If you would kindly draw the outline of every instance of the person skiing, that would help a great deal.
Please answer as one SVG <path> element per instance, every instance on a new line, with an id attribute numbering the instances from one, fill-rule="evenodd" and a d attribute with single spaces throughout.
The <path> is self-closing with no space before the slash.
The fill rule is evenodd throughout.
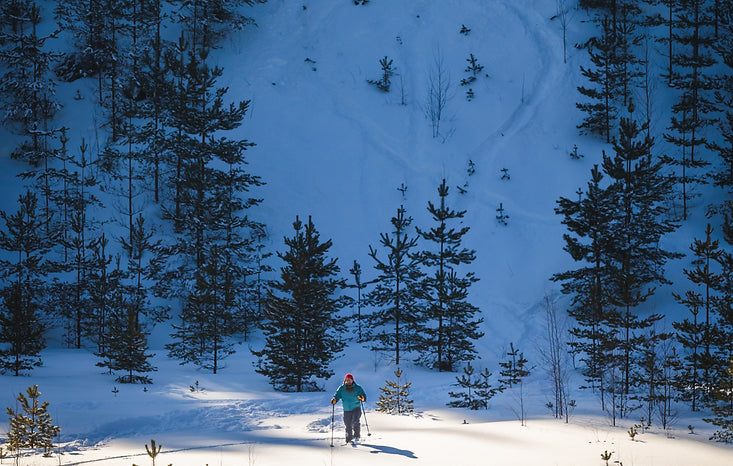
<path id="1" fill-rule="evenodd" d="M 345 375 L 343 384 L 336 391 L 330 403 L 334 406 L 340 400 L 342 401 L 346 438 L 346 442 L 349 443 L 360 438 L 360 431 L 361 403 L 366 402 L 366 396 L 365 392 L 361 386 L 354 382 L 353 374 L 349 373 Z"/>

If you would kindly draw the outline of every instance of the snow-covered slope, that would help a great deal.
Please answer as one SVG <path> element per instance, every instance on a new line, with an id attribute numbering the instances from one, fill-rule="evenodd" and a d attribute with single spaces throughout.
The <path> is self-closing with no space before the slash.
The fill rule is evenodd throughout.
<path id="1" fill-rule="evenodd" d="M 479 343 L 481 365 L 493 371 L 511 341 L 523 350 L 536 368 L 525 390 L 529 422 L 524 428 L 515 419 L 517 396 L 512 390 L 495 398 L 489 411 L 474 412 L 445 408 L 456 374 L 440 374 L 409 365 L 404 368 L 415 402 L 416 416 L 386 416 L 372 411 L 380 390 L 394 369 L 387 360 L 352 343 L 332 366 L 336 373 L 324 393 L 286 394 L 272 391 L 265 378 L 253 372 L 249 346 L 260 349 L 261 340 L 245 343 L 216 376 L 165 358 L 165 331 L 156 332 L 153 386 L 121 386 L 97 369 L 91 352 L 52 348 L 43 353 L 45 366 L 20 379 L 0 375 L 0 403 L 7 405 L 30 384 L 37 382 L 62 433 L 53 458 L 24 457 L 21 465 L 82 464 L 126 465 L 150 463 L 143 446 L 153 437 L 164 449 L 156 464 L 192 465 L 361 464 L 418 464 L 575 465 L 604 464 L 599 457 L 606 450 L 625 465 L 730 465 L 733 449 L 708 442 L 709 426 L 682 413 L 669 437 L 658 431 L 645 434 L 633 443 L 625 432 L 636 420 L 612 429 L 589 392 L 571 393 L 579 403 L 569 425 L 552 419 L 544 405 L 550 398 L 550 386 L 534 354 L 543 332 L 543 297 L 559 293 L 548 277 L 573 265 L 562 247 L 563 228 L 553 210 L 559 196 L 570 197 L 586 183 L 591 166 L 600 160 L 601 143 L 577 135 L 576 86 L 580 84 L 578 66 L 586 56 L 570 46 L 568 63 L 563 62 L 560 24 L 552 19 L 556 3 L 542 0 L 373 0 L 363 7 L 346 0 L 272 0 L 248 10 L 259 26 L 232 35 L 214 57 L 225 70 L 219 85 L 228 86 L 231 100 L 252 99 L 251 111 L 237 134 L 258 144 L 248 151 L 251 170 L 268 183 L 254 194 L 265 201 L 251 214 L 268 225 L 271 250 L 282 249 L 282 237 L 291 234 L 293 219 L 312 217 L 323 238 L 334 239 L 333 251 L 345 275 L 355 259 L 361 263 L 367 280 L 372 273 L 367 246 L 378 246 L 379 233 L 389 231 L 389 219 L 403 203 L 417 226 L 430 227 L 426 203 L 437 200 L 437 188 L 444 177 L 451 187 L 450 206 L 467 212 L 464 223 L 471 227 L 464 244 L 478 252 L 472 269 L 481 280 L 472 288 L 471 301 L 483 310 L 485 336 Z M 366 420 L 371 433 L 359 447 L 330 447 L 332 431 L 330 397 L 346 371 L 354 373 L 369 395 Z M 439 137 L 434 138 L 424 105 L 437 59 L 453 83 Z M 74 140 L 96 141 L 91 98 L 68 105 L 61 116 L 75 123 Z M 381 92 L 366 82 L 380 77 L 379 59 L 388 55 L 396 69 L 390 94 Z M 460 83 L 472 53 L 485 68 L 472 87 L 476 97 L 469 102 Z M 569 45 L 584 37 L 583 13 L 572 13 Z M 62 86 L 60 94 L 70 96 L 79 88 L 89 96 L 94 86 L 76 83 Z M 2 183 L 18 167 L 3 155 Z M 685 249 L 695 231 L 690 227 L 674 241 Z M 334 435 L 338 446 L 343 431 L 338 408 Z M 574 161 L 569 155 L 576 143 L 586 158 Z M 502 226 L 496 218 L 500 204 L 509 218 Z M 667 305 L 662 297 L 651 305 Z M 0 418 L 0 432 L 8 427 Z M 467 173 L 472 161 L 476 173 Z"/>
<path id="2" fill-rule="evenodd" d="M 334 239 L 334 250 L 344 272 L 358 259 L 368 277 L 372 272 L 367 245 L 378 246 L 379 233 L 389 231 L 389 219 L 403 203 L 417 226 L 428 227 L 427 201 L 438 201 L 437 188 L 444 177 L 451 188 L 450 205 L 467 211 L 465 223 L 471 227 L 465 245 L 478 251 L 474 269 L 481 281 L 473 288 L 472 299 L 485 312 L 489 339 L 501 329 L 503 340 L 520 337 L 523 318 L 549 290 L 548 277 L 570 265 L 562 249 L 560 220 L 553 214 L 554 202 L 562 195 L 568 196 L 585 183 L 590 162 L 572 160 L 568 155 L 576 141 L 574 99 L 577 66 L 563 63 L 559 27 L 548 19 L 553 12 L 543 7 L 518 7 L 515 2 L 395 1 L 356 7 L 339 2 L 306 2 L 272 1 L 256 10 L 258 29 L 242 33 L 239 55 L 222 51 L 220 64 L 227 69 L 225 83 L 244 98 L 252 98 L 252 115 L 240 131 L 259 145 L 251 151 L 251 166 L 268 184 L 262 190 L 265 202 L 262 208 L 276 249 L 297 215 L 312 218 L 324 237 Z M 439 138 L 432 138 L 431 123 L 425 116 L 425 104 L 436 58 L 441 60 L 452 84 Z M 476 98 L 469 102 L 459 81 L 469 75 L 464 72 L 470 53 L 484 66 L 483 75 L 472 85 Z M 392 58 L 396 72 L 390 93 L 383 93 L 366 81 L 380 78 L 379 58 Z M 495 220 L 501 204 L 509 218 L 507 227 Z M 468 175 L 469 161 L 473 162 L 476 174 Z M 472 30 L 466 35 L 459 33 L 463 25 Z M 501 179 L 505 168 L 510 179 Z M 404 197 L 399 187 L 407 187 Z"/>

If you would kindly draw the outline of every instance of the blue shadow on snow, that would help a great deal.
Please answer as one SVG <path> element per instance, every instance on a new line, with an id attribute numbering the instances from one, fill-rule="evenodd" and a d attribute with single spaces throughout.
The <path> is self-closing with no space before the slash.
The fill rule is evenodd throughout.
<path id="1" fill-rule="evenodd" d="M 404 456 L 408 458 L 417 459 L 417 457 L 412 451 L 408 450 L 404 450 L 392 447 L 380 445 L 375 445 L 363 443 L 359 443 L 360 448 L 361 447 L 371 448 L 375 450 L 369 452 L 374 454 L 383 453 Z"/>

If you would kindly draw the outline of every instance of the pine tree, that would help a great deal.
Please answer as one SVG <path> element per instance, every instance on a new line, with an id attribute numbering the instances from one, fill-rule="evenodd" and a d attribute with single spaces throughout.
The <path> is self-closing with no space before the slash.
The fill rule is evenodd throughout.
<path id="1" fill-rule="evenodd" d="M 715 2 L 721 8 L 714 13 L 717 19 L 716 25 L 720 25 L 720 33 L 716 35 L 717 39 L 712 45 L 721 66 L 724 66 L 723 71 L 715 77 L 716 85 L 714 102 L 720 114 L 717 121 L 718 137 L 709 141 L 709 148 L 718 154 L 720 164 L 717 168 L 712 170 L 712 176 L 716 184 L 730 191 L 733 186 L 733 60 L 730 56 L 730 50 L 733 50 L 733 5 L 730 0 L 721 3 Z"/>
<path id="2" fill-rule="evenodd" d="M 181 358 L 185 362 L 193 362 L 216 371 L 220 360 L 233 352 L 231 337 L 243 332 L 243 320 L 239 318 L 247 296 L 247 275 L 259 273 L 253 266 L 259 256 L 256 244 L 263 226 L 249 219 L 243 212 L 259 203 L 259 199 L 246 197 L 247 191 L 262 184 L 259 178 L 245 171 L 244 152 L 254 144 L 244 139 L 230 140 L 222 135 L 240 126 L 248 108 L 249 100 L 225 106 L 226 88 L 215 88 L 216 81 L 222 74 L 222 68 L 207 66 L 208 49 L 190 50 L 182 39 L 172 68 L 176 81 L 169 90 L 172 104 L 169 125 L 175 129 L 169 141 L 169 162 L 176 167 L 172 182 L 173 206 L 164 206 L 165 218 L 171 220 L 176 234 L 175 243 L 167 248 L 169 268 L 156 287 L 156 294 L 167 297 L 176 296 L 184 298 L 179 325 L 174 326 L 173 342 L 167 345 L 171 355 Z"/>
<path id="3" fill-rule="evenodd" d="M 175 332 L 171 335 L 174 341 L 166 345 L 170 356 L 181 359 L 182 364 L 190 362 L 216 373 L 221 365 L 221 360 L 234 353 L 231 337 L 240 332 L 239 322 L 236 315 L 237 309 L 227 301 L 227 271 L 226 261 L 222 248 L 215 244 L 202 251 L 207 262 L 196 272 L 193 287 L 180 314 L 181 323 L 173 326 Z"/>
<path id="4" fill-rule="evenodd" d="M 341 350 L 342 343 L 336 329 L 342 323 L 337 313 L 345 306 L 345 301 L 334 295 L 342 282 L 336 278 L 339 271 L 336 259 L 330 259 L 327 254 L 332 245 L 331 239 L 321 243 L 319 234 L 310 218 L 305 226 L 297 217 L 293 224 L 295 235 L 284 240 L 288 250 L 277 255 L 286 263 L 281 269 L 280 280 L 272 281 L 265 311 L 266 321 L 263 325 L 266 346 L 260 351 L 252 351 L 259 358 L 256 371 L 268 377 L 274 388 L 283 391 L 313 391 L 320 390 L 317 380 L 330 377 L 333 373 L 328 364 Z"/>
<path id="5" fill-rule="evenodd" d="M 719 241 L 712 239 L 713 229 L 709 223 L 706 228 L 704 240 L 695 239 L 690 249 L 694 256 L 695 269 L 684 269 L 685 274 L 691 283 L 698 287 L 703 286 L 703 292 L 688 291 L 684 298 L 678 294 L 672 293 L 676 300 L 689 307 L 694 316 L 694 322 L 685 321 L 673 324 L 677 328 L 680 342 L 690 354 L 685 359 L 690 363 L 685 365 L 685 372 L 692 375 L 696 383 L 690 395 L 685 397 L 692 400 L 693 411 L 695 408 L 696 390 L 702 389 L 702 395 L 708 395 L 721 367 L 726 367 L 727 355 L 721 357 L 718 342 L 724 341 L 717 314 L 721 298 L 717 296 L 717 292 L 724 280 L 724 276 L 714 270 L 721 263 L 723 251 L 719 247 Z M 698 323 L 697 315 L 701 311 L 705 312 Z"/>
<path id="6" fill-rule="evenodd" d="M 716 185 L 724 188 L 730 191 L 733 187 L 733 111 L 729 110 L 720 118 L 718 126 L 720 135 L 720 141 L 711 141 L 710 146 L 718 155 L 721 163 L 717 170 L 713 169 L 711 175 Z M 728 85 L 731 90 L 731 95 L 728 100 L 733 101 L 733 78 L 731 78 L 731 83 Z"/>
<path id="7" fill-rule="evenodd" d="M 45 256 L 51 246 L 43 234 L 42 221 L 37 215 L 37 197 L 29 191 L 19 197 L 20 208 L 17 213 L 9 215 L 3 211 L 0 215 L 6 226 L 0 232 L 0 249 L 15 257 L 14 262 L 10 260 L 0 260 L 0 276 L 4 284 L 0 291 L 2 302 L 0 309 L 0 368 L 2 372 L 9 371 L 18 376 L 21 372 L 41 365 L 41 352 L 45 345 L 44 335 L 45 327 L 42 311 L 44 310 L 44 277 L 49 273 L 48 264 Z"/>
<path id="8" fill-rule="evenodd" d="M 377 344 L 376 349 L 394 351 L 395 364 L 399 364 L 402 350 L 417 347 L 418 329 L 422 314 L 420 304 L 419 280 L 422 276 L 416 254 L 412 250 L 417 246 L 417 237 L 409 237 L 409 229 L 413 219 L 407 215 L 404 207 L 400 206 L 391 221 L 393 229 L 390 233 L 380 233 L 380 243 L 387 250 L 386 259 L 379 259 L 377 250 L 370 246 L 369 254 L 375 262 L 375 267 L 379 272 L 374 289 L 367 296 L 367 302 L 376 309 L 368 317 L 370 340 Z"/>
<path id="9" fill-rule="evenodd" d="M 568 313 L 578 324 L 569 331 L 576 338 L 570 344 L 572 352 L 581 354 L 581 359 L 585 364 L 582 373 L 592 390 L 600 389 L 602 407 L 605 402 L 605 389 L 602 383 L 602 374 L 612 351 L 616 333 L 610 327 L 609 323 L 615 319 L 616 312 L 609 302 L 611 291 L 610 279 L 613 269 L 609 252 L 609 237 L 608 226 L 614 217 L 616 207 L 613 187 L 602 187 L 604 175 L 596 164 L 591 171 L 591 177 L 584 195 L 579 189 L 579 199 L 576 201 L 564 198 L 557 201 L 556 213 L 563 216 L 562 223 L 566 225 L 569 232 L 563 235 L 566 243 L 564 248 L 576 262 L 583 264 L 577 269 L 553 275 L 552 280 L 562 282 L 562 293 L 571 295 L 571 306 Z"/>
<path id="10" fill-rule="evenodd" d="M 72 35 L 76 51 L 67 54 L 55 70 L 60 79 L 70 82 L 80 78 L 96 76 L 97 102 L 109 111 L 108 118 L 105 123 L 111 131 L 112 139 L 116 140 L 119 127 L 117 110 L 119 81 L 119 71 L 123 66 L 119 63 L 124 57 L 124 45 L 121 40 L 120 32 L 124 27 L 124 19 L 129 13 L 127 6 L 134 2 L 118 1 L 66 0 L 58 3 L 55 11 L 60 27 Z"/>
<path id="11" fill-rule="evenodd" d="M 107 334 L 111 311 L 110 298 L 122 285 L 121 281 L 123 276 L 119 267 L 119 256 L 117 260 L 117 268 L 110 272 L 109 267 L 114 258 L 108 254 L 108 240 L 104 233 L 90 245 L 91 254 L 88 278 L 88 289 L 90 305 L 89 313 L 85 318 L 85 335 L 97 344 L 98 353 L 104 353 L 107 347 Z"/>
<path id="12" fill-rule="evenodd" d="M 128 255 L 128 263 L 127 270 L 133 295 L 131 304 L 135 313 L 135 320 L 140 321 L 141 315 L 147 317 L 153 324 L 164 320 L 167 316 L 168 309 L 153 305 L 150 301 L 150 291 L 145 281 L 151 280 L 155 285 L 162 274 L 163 260 L 162 242 L 158 240 L 153 241 L 156 232 L 145 225 L 145 218 L 139 214 L 134 223 L 130 240 L 121 237 L 122 247 Z"/>
<path id="13" fill-rule="evenodd" d="M 662 428 L 667 430 L 677 413 L 673 409 L 674 403 L 677 399 L 676 380 L 681 366 L 679 356 L 674 345 L 666 345 L 662 353 L 660 388 L 659 402 L 657 406 L 657 410 Z"/>
<path id="14" fill-rule="evenodd" d="M 0 80 L 0 98 L 5 104 L 4 121 L 16 132 L 27 138 L 11 155 L 15 158 L 24 160 L 37 167 L 42 160 L 51 156 L 52 150 L 48 145 L 56 130 L 49 124 L 62 105 L 56 100 L 56 84 L 52 76 L 51 69 L 59 54 L 47 51 L 46 42 L 54 37 L 55 33 L 44 37 L 40 36 L 38 30 L 42 21 L 41 8 L 34 0 L 12 0 L 5 3 L 0 12 L 8 16 L 9 28 L 0 28 L 0 63 L 4 64 L 5 73 Z"/>
<path id="15" fill-rule="evenodd" d="M 92 263 L 91 249 L 97 241 L 98 222 L 91 213 L 92 208 L 102 205 L 91 190 L 97 183 L 92 171 L 93 164 L 87 157 L 88 146 L 83 138 L 80 147 L 79 158 L 69 159 L 74 169 L 68 178 L 67 198 L 62 201 L 69 206 L 67 224 L 62 228 L 69 229 L 61 243 L 70 253 L 70 257 L 63 265 L 64 270 L 69 272 L 67 281 L 59 286 L 66 289 L 60 295 L 69 300 L 56 303 L 57 311 L 66 321 L 68 331 L 67 338 L 74 347 L 81 348 L 83 337 L 89 332 L 85 325 L 90 319 L 92 304 L 89 298 L 88 280 Z"/>
<path id="16" fill-rule="evenodd" d="M 468 408 L 472 410 L 484 409 L 488 409 L 490 399 L 504 389 L 501 387 L 492 387 L 489 380 L 492 375 L 486 367 L 475 379 L 473 375 L 475 371 L 474 367 L 469 362 L 463 370 L 465 374 L 456 377 L 456 383 L 454 384 L 464 390 L 460 392 L 449 392 L 449 397 L 457 399 L 446 404 L 451 407 L 462 408 Z"/>
<path id="17" fill-rule="evenodd" d="M 680 25 L 677 19 L 682 7 L 680 2 L 676 0 L 645 0 L 650 4 L 654 6 L 659 5 L 663 6 L 658 10 L 653 10 L 655 14 L 646 18 L 645 23 L 651 26 L 662 26 L 663 30 L 667 31 L 667 35 L 658 38 L 659 43 L 666 44 L 667 69 L 663 76 L 667 78 L 668 84 L 671 84 L 675 73 L 674 68 L 675 63 L 674 56 L 675 41 L 674 38 L 678 34 L 677 29 Z"/>
<path id="18" fill-rule="evenodd" d="M 134 277 L 133 270 L 123 270 L 120 256 L 116 256 L 114 268 L 108 270 L 108 266 L 113 260 L 100 260 L 101 269 L 97 278 L 92 271 L 91 285 L 93 302 L 98 303 L 98 309 L 105 309 L 94 313 L 100 321 L 94 326 L 99 328 L 97 356 L 103 359 L 96 365 L 109 368 L 110 373 L 117 370 L 126 373 L 116 378 L 119 383 L 151 383 L 150 377 L 140 374 L 156 370 L 147 360 L 154 355 L 146 353 L 149 349 L 147 339 L 148 332 L 144 330 L 144 322 L 141 317 L 152 313 L 146 296 L 141 294 L 138 287 L 128 283 L 130 277 Z M 100 246 L 106 244 L 103 234 Z M 152 316 L 153 320 L 158 316 Z"/>
<path id="19" fill-rule="evenodd" d="M 636 371 L 632 376 L 638 385 L 639 389 L 636 395 L 631 396 L 631 400 L 637 400 L 646 407 L 646 421 L 651 424 L 655 412 L 655 408 L 664 404 L 668 395 L 664 390 L 671 385 L 671 381 L 665 378 L 665 355 L 661 348 L 673 336 L 667 332 L 657 333 L 651 330 L 645 339 L 646 343 L 642 349 Z"/>
<path id="20" fill-rule="evenodd" d="M 684 362 L 681 371 L 678 386 L 681 393 L 681 399 L 691 402 L 692 411 L 699 410 L 698 403 L 700 395 L 700 387 L 702 360 L 701 356 L 703 343 L 704 324 L 698 320 L 698 315 L 703 305 L 703 299 L 699 293 L 688 290 L 684 296 L 675 294 L 675 299 L 681 304 L 685 305 L 692 315 L 692 320 L 686 318 L 679 322 L 674 322 L 673 326 L 676 331 L 676 337 L 688 354 L 683 358 Z"/>
<path id="21" fill-rule="evenodd" d="M 455 364 L 474 359 L 476 351 L 473 342 L 484 335 L 477 328 L 484 319 L 476 318 L 479 309 L 467 302 L 468 289 L 470 285 L 478 280 L 473 273 L 459 274 L 461 268 L 472 263 L 475 258 L 475 251 L 461 247 L 463 236 L 471 229 L 465 226 L 455 230 L 450 224 L 463 218 L 467 211 L 456 211 L 446 206 L 446 199 L 449 193 L 445 178 L 438 189 L 440 203 L 438 208 L 432 202 L 428 202 L 428 211 L 437 225 L 429 230 L 417 229 L 419 236 L 434 245 L 434 250 L 424 250 L 419 255 L 419 259 L 428 272 L 422 282 L 422 288 L 428 301 L 426 311 L 427 321 L 423 328 L 425 336 L 423 346 L 420 350 L 422 360 L 441 371 L 453 371 Z"/>
<path id="22" fill-rule="evenodd" d="M 468 65 L 464 71 L 467 73 L 470 73 L 470 76 L 461 80 L 460 84 L 463 86 L 469 85 L 476 81 L 478 74 L 482 71 L 484 67 L 478 63 L 477 58 L 471 52 L 469 58 L 467 59 Z M 469 91 L 473 91 L 470 88 Z M 473 98 L 473 94 L 471 97 Z"/>
<path id="23" fill-rule="evenodd" d="M 656 284 L 670 284 L 664 276 L 664 265 L 668 259 L 681 257 L 678 253 L 667 251 L 659 247 L 660 238 L 676 229 L 676 225 L 663 217 L 667 210 L 663 204 L 670 192 L 670 179 L 661 173 L 662 164 L 652 159 L 651 150 L 654 141 L 647 136 L 642 138 L 641 134 L 646 125 L 639 126 L 632 119 L 622 118 L 620 123 L 619 138 L 614 144 L 615 156 L 604 156 L 603 168 L 615 187 L 617 210 L 609 232 L 609 252 L 614 268 L 612 279 L 614 290 L 609 296 L 611 304 L 619 310 L 620 318 L 615 327 L 619 332 L 619 344 L 622 359 L 623 394 L 628 396 L 632 383 L 631 376 L 634 353 L 637 349 L 644 346 L 643 332 L 663 317 L 657 314 L 650 314 L 642 318 L 633 311 L 654 294 Z"/>
<path id="24" fill-rule="evenodd" d="M 59 434 L 61 428 L 52 424 L 52 419 L 48 411 L 49 401 L 39 404 L 40 392 L 36 384 L 26 390 L 26 395 L 19 393 L 17 400 L 22 411 L 15 411 L 8 407 L 6 412 L 10 417 L 10 430 L 7 435 L 9 448 L 16 451 L 22 448 L 43 448 L 46 455 L 51 452 L 53 438 Z"/>
<path id="25" fill-rule="evenodd" d="M 524 387 L 524 379 L 529 376 L 531 372 L 528 366 L 528 361 L 518 349 L 514 348 L 513 343 L 510 343 L 510 350 L 506 353 L 509 358 L 505 361 L 498 364 L 503 368 L 500 372 L 501 377 L 499 380 L 503 387 L 511 388 L 516 385 L 519 389 L 519 409 L 518 416 L 522 425 L 525 425 Z"/>
<path id="26" fill-rule="evenodd" d="M 713 400 L 709 403 L 709 407 L 715 417 L 704 418 L 704 421 L 710 423 L 719 428 L 711 437 L 710 440 L 722 441 L 728 443 L 733 442 L 733 360 L 732 358 L 727 366 L 725 376 L 720 378 L 718 385 L 713 389 Z"/>
<path id="27" fill-rule="evenodd" d="M 505 361 L 498 364 L 504 369 L 500 371 L 500 375 L 504 378 L 499 379 L 502 385 L 511 389 L 514 385 L 520 384 L 525 377 L 530 373 L 527 367 L 528 360 L 524 358 L 523 354 L 517 349 L 515 349 L 513 343 L 510 343 L 510 349 L 506 354 L 509 358 Z"/>
<path id="28" fill-rule="evenodd" d="M 403 372 L 399 367 L 394 372 L 397 381 L 386 380 L 386 387 L 380 387 L 381 393 L 377 402 L 378 407 L 375 411 L 383 412 L 389 414 L 401 414 L 412 413 L 414 410 L 413 401 L 410 397 L 409 390 L 412 382 L 402 382 L 402 376 Z"/>
<path id="29" fill-rule="evenodd" d="M 152 383 L 151 379 L 143 374 L 157 370 L 148 360 L 155 355 L 148 353 L 149 348 L 147 338 L 148 333 L 142 330 L 141 326 L 137 319 L 134 307 L 129 299 L 121 302 L 122 306 L 116 306 L 111 316 L 108 339 L 108 348 L 105 354 L 107 361 L 97 364 L 108 367 L 112 371 L 119 371 L 124 373 L 115 379 L 121 383 L 141 383 L 145 384 Z"/>
<path id="30" fill-rule="evenodd" d="M 612 28 L 612 23 L 607 17 L 601 21 L 602 33 L 601 38 L 593 38 L 588 41 L 587 46 L 591 61 L 595 68 L 586 68 L 581 66 L 581 73 L 594 87 L 579 86 L 577 90 L 591 101 L 584 103 L 577 103 L 576 107 L 588 114 L 578 127 L 582 133 L 591 133 L 605 136 L 606 142 L 610 142 L 610 136 L 617 114 L 617 109 L 613 99 L 615 95 L 617 83 L 619 79 L 619 71 L 614 65 L 614 54 L 616 46 L 615 34 Z"/>
<path id="31" fill-rule="evenodd" d="M 618 71 L 618 78 L 616 96 L 616 101 L 620 100 L 620 105 L 627 106 L 631 103 L 631 96 L 637 79 L 641 77 L 642 73 L 639 66 L 641 62 L 635 55 L 635 51 L 641 42 L 642 38 L 636 31 L 635 18 L 642 12 L 635 1 L 628 2 L 619 2 L 619 18 L 615 27 L 616 46 L 614 51 L 615 61 L 615 66 Z"/>
<path id="32" fill-rule="evenodd" d="M 246 337 L 252 326 L 261 320 L 261 313 L 257 308 L 259 304 L 257 294 L 258 280 L 248 280 L 249 277 L 259 276 L 262 271 L 267 271 L 270 267 L 262 264 L 262 258 L 269 256 L 262 254 L 262 240 L 266 236 L 265 225 L 252 219 L 246 212 L 250 208 L 259 204 L 263 200 L 245 196 L 254 188 L 264 184 L 259 178 L 246 171 L 245 151 L 255 144 L 245 140 L 233 141 L 222 139 L 215 144 L 214 153 L 226 168 L 214 173 L 215 185 L 212 196 L 219 201 L 215 214 L 213 223 L 221 230 L 217 243 L 221 251 L 221 264 L 223 282 L 220 287 L 223 306 L 231 313 L 233 326 Z M 248 100 L 243 110 L 248 108 Z"/>
<path id="33" fill-rule="evenodd" d="M 0 98 L 6 109 L 3 121 L 10 131 L 23 136 L 20 145 L 12 150 L 11 157 L 28 163 L 28 169 L 18 175 L 25 180 L 30 180 L 39 198 L 40 213 L 46 217 L 45 232 L 50 239 L 57 233 L 51 220 L 56 206 L 52 205 L 54 194 L 54 184 L 59 178 L 53 163 L 59 158 L 59 150 L 55 146 L 57 137 L 65 131 L 54 126 L 53 119 L 62 106 L 56 99 L 56 84 L 50 69 L 60 55 L 48 50 L 47 42 L 56 37 L 56 32 L 41 38 L 38 31 L 43 20 L 41 7 L 33 0 L 11 0 L 0 7 L 7 16 L 8 28 L 0 28 L 0 63 L 7 72 L 0 80 Z"/>
<path id="34" fill-rule="evenodd" d="M 721 268 L 722 281 L 716 290 L 718 294 L 717 311 L 719 319 L 721 338 L 719 342 L 719 351 L 722 359 L 726 359 L 729 362 L 721 365 L 718 369 L 718 375 L 715 383 L 716 387 L 721 387 L 723 391 L 729 380 L 730 370 L 729 366 L 733 361 L 733 255 L 728 250 L 721 254 L 719 261 Z M 729 245 L 733 244 L 733 227 L 731 223 L 731 208 L 729 204 L 724 212 L 724 219 L 721 230 L 724 241 Z"/>
<path id="35" fill-rule="evenodd" d="M 673 58 L 677 71 L 671 75 L 671 85 L 680 91 L 679 101 L 671 107 L 674 115 L 671 119 L 670 132 L 664 135 L 665 140 L 678 147 L 678 155 L 666 155 L 662 160 L 673 166 L 680 166 L 681 172 L 676 177 L 682 187 L 683 219 L 687 218 L 688 200 L 693 197 L 689 185 L 706 183 L 704 173 L 699 173 L 699 169 L 710 164 L 700 152 L 706 145 L 705 130 L 713 124 L 714 120 L 710 115 L 716 110 L 709 96 L 715 84 L 714 80 L 706 74 L 717 62 L 713 55 L 712 46 L 714 39 L 711 29 L 713 19 L 706 9 L 704 0 L 687 0 L 679 4 L 680 9 L 676 16 L 677 27 L 676 32 L 672 37 L 676 46 Z"/>
<path id="36" fill-rule="evenodd" d="M 382 72 L 382 77 L 378 80 L 367 80 L 367 82 L 375 86 L 379 89 L 384 92 L 389 92 L 391 84 L 391 78 L 394 74 L 394 70 L 392 67 L 393 60 L 389 59 L 386 55 L 379 61 Z"/>
<path id="37" fill-rule="evenodd" d="M 350 288 L 356 288 L 357 296 L 353 302 L 356 307 L 357 313 L 357 342 L 363 342 L 362 323 L 362 306 L 364 302 L 362 298 L 362 290 L 364 290 L 370 282 L 366 283 L 362 281 L 362 272 L 361 265 L 354 259 L 353 265 L 349 272 L 354 278 L 354 285 L 346 285 Z"/>
<path id="38" fill-rule="evenodd" d="M 142 114 L 137 100 L 139 97 L 135 94 L 140 91 L 133 85 L 127 85 L 120 90 L 119 115 L 115 117 L 117 130 L 113 140 L 112 136 L 100 156 L 99 163 L 102 170 L 116 181 L 107 191 L 116 198 L 113 204 L 123 219 L 123 223 L 127 228 L 128 242 L 133 234 L 134 220 L 145 208 L 147 201 L 147 174 L 145 170 L 144 137 L 147 136 L 140 127 Z"/>

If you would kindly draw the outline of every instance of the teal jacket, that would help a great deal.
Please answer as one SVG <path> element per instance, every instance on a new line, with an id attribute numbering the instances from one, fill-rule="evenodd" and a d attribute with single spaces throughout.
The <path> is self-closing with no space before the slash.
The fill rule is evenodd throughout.
<path id="1" fill-rule="evenodd" d="M 360 408 L 360 402 L 357 397 L 361 394 L 366 400 L 366 394 L 361 386 L 354 382 L 352 391 L 347 391 L 344 383 L 338 388 L 333 397 L 337 400 L 342 400 L 343 408 L 344 411 L 351 411 Z"/>

